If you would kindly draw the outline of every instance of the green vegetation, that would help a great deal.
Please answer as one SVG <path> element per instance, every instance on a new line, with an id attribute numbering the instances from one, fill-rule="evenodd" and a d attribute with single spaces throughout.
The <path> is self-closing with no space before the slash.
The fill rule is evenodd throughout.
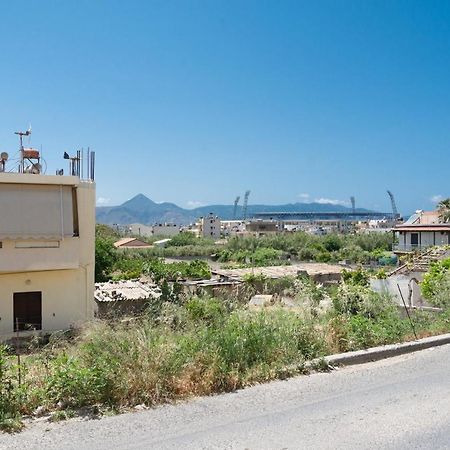
<path id="1" fill-rule="evenodd" d="M 447 308 L 450 307 L 450 257 L 433 264 L 425 275 L 423 280 L 421 283 L 421 291 L 423 296 L 433 305 L 437 307 Z"/>
<path id="2" fill-rule="evenodd" d="M 219 250 L 217 254 L 219 261 L 243 263 L 247 261 L 254 261 L 254 265 L 270 265 L 275 263 L 279 264 L 291 259 L 302 261 L 335 262 L 342 260 L 347 260 L 352 263 L 366 263 L 384 258 L 383 264 L 392 264 L 389 253 L 392 243 L 392 238 L 389 234 L 345 235 L 332 234 L 324 236 L 314 236 L 306 233 L 298 232 L 297 233 L 258 237 L 235 237 L 230 240 L 223 250 Z"/>
<path id="3" fill-rule="evenodd" d="M 21 359 L 21 385 L 18 381 L 18 364 L 6 347 L 0 347 L 0 428 L 11 431 L 21 428 L 21 415 L 30 414 L 38 408 L 53 413 L 52 421 L 74 416 L 79 407 L 94 406 L 102 411 L 113 410 L 144 404 L 150 406 L 195 395 L 205 395 L 237 389 L 254 383 L 285 377 L 304 371 L 306 361 L 331 353 L 354 350 L 411 339 L 413 335 L 409 322 L 403 318 L 388 296 L 375 293 L 369 288 L 367 273 L 363 271 L 347 272 L 341 284 L 330 288 L 318 285 L 306 277 L 290 277 L 274 280 L 256 276 L 248 278 L 245 284 L 254 292 L 273 293 L 275 302 L 264 308 L 251 309 L 231 295 L 220 299 L 207 296 L 184 297 L 166 280 L 175 274 L 162 261 L 154 260 L 146 270 L 161 276 L 164 295 L 141 316 L 122 321 L 99 321 L 87 325 L 69 338 L 53 336 L 46 346 Z M 450 308 L 438 315 L 418 311 L 413 317 L 416 332 L 421 336 L 450 331 Z M 280 300 L 287 296 L 293 301 L 291 306 L 282 308 Z M 190 270 L 205 270 L 205 266 L 196 262 Z"/>
<path id="4" fill-rule="evenodd" d="M 445 223 L 446 223 L 450 222 L 450 198 L 446 198 L 448 199 L 441 200 L 437 206 L 439 213 L 440 220 Z"/>
<path id="5" fill-rule="evenodd" d="M 153 259 L 144 263 L 143 272 L 152 276 L 153 279 L 158 282 L 163 280 L 170 281 L 175 281 L 181 279 L 211 279 L 211 274 L 208 263 L 204 261 L 196 260 L 189 262 L 182 262 L 166 263 L 160 259 Z"/>
<path id="6" fill-rule="evenodd" d="M 115 231 L 104 225 L 97 225 L 96 234 L 96 281 L 104 281 L 108 279 L 125 279 L 136 278 L 145 273 L 146 267 L 158 258 L 171 257 L 212 257 L 229 267 L 252 267 L 289 264 L 293 261 L 311 261 L 335 263 L 342 260 L 363 264 L 375 262 L 381 265 L 395 264 L 395 260 L 390 252 L 392 237 L 388 234 L 348 235 L 337 235 L 315 236 L 300 232 L 296 233 L 259 237 L 233 237 L 224 245 L 216 245 L 212 240 L 195 237 L 192 233 L 184 232 L 174 236 L 165 248 L 160 247 L 138 250 L 116 250 L 112 244 L 119 237 Z"/>

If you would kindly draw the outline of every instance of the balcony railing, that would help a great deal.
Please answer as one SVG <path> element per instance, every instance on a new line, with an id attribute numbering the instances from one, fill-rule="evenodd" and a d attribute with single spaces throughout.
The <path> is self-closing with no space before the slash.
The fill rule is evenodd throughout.
<path id="1" fill-rule="evenodd" d="M 393 244 L 392 248 L 394 252 L 395 251 L 411 252 L 424 250 L 433 246 L 432 244 L 410 244 L 396 243 L 398 244 Z"/>

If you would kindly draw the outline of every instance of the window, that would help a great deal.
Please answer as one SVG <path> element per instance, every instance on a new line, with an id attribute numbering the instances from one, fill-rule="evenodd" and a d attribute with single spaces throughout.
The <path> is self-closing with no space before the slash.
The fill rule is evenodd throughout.
<path id="1" fill-rule="evenodd" d="M 418 246 L 419 242 L 419 234 L 417 233 L 411 233 L 411 245 L 414 246 Z"/>
<path id="2" fill-rule="evenodd" d="M 13 327 L 14 331 L 35 330 L 42 330 L 42 292 L 22 292 L 20 293 L 14 293 L 13 298 Z"/>

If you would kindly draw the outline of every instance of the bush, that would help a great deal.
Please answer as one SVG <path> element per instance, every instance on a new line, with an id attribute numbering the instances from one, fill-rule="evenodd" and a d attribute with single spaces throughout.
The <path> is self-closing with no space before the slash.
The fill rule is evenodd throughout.
<path id="1" fill-rule="evenodd" d="M 9 431 L 15 431 L 21 428 L 22 426 L 20 419 L 20 407 L 21 403 L 18 389 L 16 384 L 16 380 L 11 377 L 11 370 L 8 370 L 7 355 L 8 357 L 7 347 L 1 344 L 0 345 L 0 430 Z"/>
<path id="2" fill-rule="evenodd" d="M 164 280 L 171 281 L 175 281 L 179 279 L 211 279 L 211 272 L 208 264 L 206 261 L 196 260 L 189 262 L 182 262 L 166 263 L 161 259 L 153 259 L 143 263 L 143 272 L 150 275 L 158 282 Z"/>
<path id="3" fill-rule="evenodd" d="M 432 264 L 429 270 L 425 275 L 423 280 L 421 283 L 421 291 L 423 296 L 431 302 L 447 304 L 442 298 L 439 300 L 435 297 L 440 294 L 443 287 L 447 292 L 449 282 L 450 266 L 450 258 L 448 258 Z"/>
<path id="4" fill-rule="evenodd" d="M 110 274 L 112 270 L 114 264 L 117 258 L 116 250 L 113 245 L 113 240 L 106 238 L 97 237 L 95 241 L 95 281 L 98 282 L 106 281 L 110 278 Z"/>

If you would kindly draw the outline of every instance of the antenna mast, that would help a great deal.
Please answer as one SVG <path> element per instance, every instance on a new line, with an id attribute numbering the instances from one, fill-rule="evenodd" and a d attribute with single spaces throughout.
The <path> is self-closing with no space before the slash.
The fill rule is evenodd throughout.
<path id="1" fill-rule="evenodd" d="M 20 146 L 20 160 L 19 171 L 20 173 L 24 173 L 25 169 L 24 154 L 23 140 L 23 136 L 30 136 L 31 134 L 31 125 L 28 130 L 26 132 L 20 131 L 13 133 L 19 136 Z"/>

